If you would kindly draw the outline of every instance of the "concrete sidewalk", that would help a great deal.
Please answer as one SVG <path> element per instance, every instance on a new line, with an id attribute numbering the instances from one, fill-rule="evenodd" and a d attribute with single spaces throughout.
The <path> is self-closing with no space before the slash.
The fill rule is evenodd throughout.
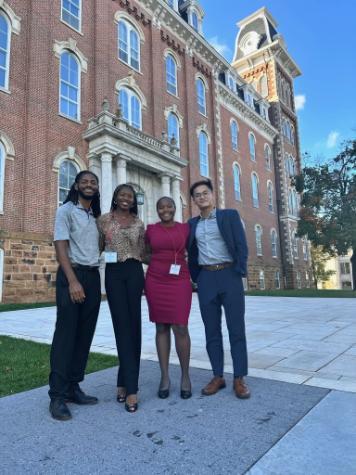
<path id="1" fill-rule="evenodd" d="M 66 422 L 55 421 L 49 416 L 47 386 L 0 399 L 0 448 L 1 474 L 118 474 L 171 474 L 330 475 L 356 475 L 356 393 L 330 390 L 334 386 L 345 391 L 355 391 L 356 378 L 354 361 L 356 357 L 355 304 L 352 299 L 281 299 L 249 297 L 247 301 L 247 327 L 251 373 L 264 378 L 248 377 L 252 395 L 249 400 L 239 401 L 232 392 L 232 375 L 227 376 L 228 387 L 212 397 L 202 397 L 199 390 L 211 378 L 211 372 L 201 368 L 208 367 L 204 344 L 204 335 L 196 300 L 193 305 L 190 322 L 193 356 L 191 374 L 194 396 L 185 402 L 179 398 L 179 367 L 171 365 L 172 389 L 168 400 L 159 400 L 156 395 L 160 369 L 155 360 L 154 326 L 148 322 L 146 305 L 144 300 L 143 337 L 144 349 L 139 392 L 140 407 L 137 413 L 129 415 L 115 400 L 116 367 L 89 375 L 83 384 L 83 389 L 100 398 L 98 406 L 82 407 L 71 405 L 73 420 Z M 42 341 L 50 342 L 55 322 L 55 307 L 17 312 L 0 313 L 0 333 Z M 115 354 L 113 333 L 107 306 L 103 303 L 92 350 Z M 231 362 L 227 353 L 227 372 L 231 371 Z M 327 389 L 317 387 L 319 379 Z M 293 383 L 276 381 L 285 378 Z"/>
<path id="2" fill-rule="evenodd" d="M 356 299 L 285 298 L 265 297 L 246 297 L 246 326 L 249 356 L 249 375 L 270 379 L 352 392 L 356 392 Z M 55 308 L 46 308 L 0 313 L 0 334 L 20 337 L 50 343 L 52 338 L 55 321 Z M 205 337 L 196 295 L 194 295 L 189 325 L 192 342 L 192 350 L 191 365 L 197 368 L 210 369 L 205 347 Z M 99 319 L 91 351 L 116 354 L 115 341 L 107 302 L 102 302 Z M 157 361 L 155 345 L 155 326 L 149 322 L 146 302 L 143 297 L 143 345 L 142 359 Z M 225 344 L 225 372 L 232 372 L 232 368 L 225 322 L 223 328 Z M 178 363 L 178 359 L 173 349 L 171 362 Z"/>

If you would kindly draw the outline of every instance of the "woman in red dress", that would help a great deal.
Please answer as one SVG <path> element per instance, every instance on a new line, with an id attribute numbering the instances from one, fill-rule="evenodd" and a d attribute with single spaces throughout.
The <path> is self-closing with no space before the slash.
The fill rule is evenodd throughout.
<path id="1" fill-rule="evenodd" d="M 180 363 L 182 373 L 180 394 L 183 399 L 188 399 L 192 396 L 189 372 L 190 348 L 190 338 L 188 330 L 188 320 L 191 307 L 192 291 L 189 272 L 186 260 L 186 247 L 189 234 L 189 225 L 180 223 L 174 221 L 176 208 L 174 200 L 169 197 L 161 197 L 157 203 L 157 212 L 161 221 L 152 225 L 148 225 L 145 238 L 147 244 L 151 251 L 151 260 L 146 274 L 145 289 L 149 310 L 150 320 L 156 324 L 156 345 L 161 371 L 161 379 L 157 396 L 163 399 L 169 396 L 170 383 L 169 374 L 169 358 L 171 342 L 171 327 L 174 333 L 176 349 Z"/>

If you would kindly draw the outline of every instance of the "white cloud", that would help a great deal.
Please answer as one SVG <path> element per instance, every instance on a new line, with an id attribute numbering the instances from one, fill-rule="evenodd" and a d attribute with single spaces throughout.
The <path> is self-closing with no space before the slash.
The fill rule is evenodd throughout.
<path id="1" fill-rule="evenodd" d="M 295 107 L 297 111 L 302 110 L 303 110 L 306 102 L 306 95 L 302 94 L 295 96 Z"/>
<path id="2" fill-rule="evenodd" d="M 210 44 L 223 56 L 225 56 L 231 52 L 229 46 L 223 43 L 219 42 L 219 40 L 217 36 L 213 36 L 209 41 Z"/>
<path id="3" fill-rule="evenodd" d="M 330 149 L 334 148 L 336 145 L 340 135 L 340 133 L 336 131 L 331 131 L 328 136 L 327 138 L 326 145 L 327 148 Z"/>

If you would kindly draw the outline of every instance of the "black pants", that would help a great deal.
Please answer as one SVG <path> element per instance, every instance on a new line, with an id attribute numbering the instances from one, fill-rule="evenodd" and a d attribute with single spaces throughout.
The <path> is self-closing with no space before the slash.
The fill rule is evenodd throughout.
<path id="1" fill-rule="evenodd" d="M 230 344 L 231 353 L 235 378 L 247 375 L 248 369 L 247 347 L 246 343 L 244 313 L 245 313 L 245 299 L 243 285 L 241 276 L 235 272 L 232 268 L 227 268 L 222 270 L 216 271 L 201 270 L 197 280 L 199 301 L 201 313 L 205 328 L 206 340 L 206 347 L 213 370 L 214 376 L 223 376 L 224 366 L 224 356 L 222 332 L 221 327 L 222 307 L 224 308 Z"/>
<path id="2" fill-rule="evenodd" d="M 74 304 L 70 298 L 68 280 L 60 267 L 57 272 L 56 289 L 57 317 L 55 330 L 51 349 L 50 360 L 51 371 L 49 377 L 49 395 L 51 399 L 58 398 L 65 398 L 70 392 L 72 387 L 84 379 L 84 374 L 99 312 L 101 297 L 100 278 L 98 270 L 75 269 L 76 277 L 83 287 L 86 297 L 84 302 L 80 304 Z"/>
<path id="3" fill-rule="evenodd" d="M 117 381 L 117 386 L 125 387 L 128 395 L 137 393 L 138 389 L 138 384 L 141 350 L 141 301 L 144 284 L 144 277 L 142 265 L 139 261 L 133 259 L 129 259 L 122 263 L 106 264 L 105 284 L 108 301 L 111 313 L 119 360 L 119 367 Z"/>

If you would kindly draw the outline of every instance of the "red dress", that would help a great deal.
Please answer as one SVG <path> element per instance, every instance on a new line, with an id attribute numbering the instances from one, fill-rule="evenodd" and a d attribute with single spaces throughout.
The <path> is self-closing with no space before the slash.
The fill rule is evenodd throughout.
<path id="1" fill-rule="evenodd" d="M 171 227 L 165 227 L 158 223 L 152 225 L 148 225 L 145 238 L 151 249 L 151 260 L 146 273 L 145 289 L 149 310 L 150 321 L 157 323 L 161 323 L 181 325 L 187 325 L 191 307 L 192 295 L 192 289 L 189 272 L 186 260 L 186 246 L 189 234 L 189 224 L 176 223 Z M 175 263 L 181 266 L 179 275 L 174 275 L 170 274 L 171 265 Z"/>

